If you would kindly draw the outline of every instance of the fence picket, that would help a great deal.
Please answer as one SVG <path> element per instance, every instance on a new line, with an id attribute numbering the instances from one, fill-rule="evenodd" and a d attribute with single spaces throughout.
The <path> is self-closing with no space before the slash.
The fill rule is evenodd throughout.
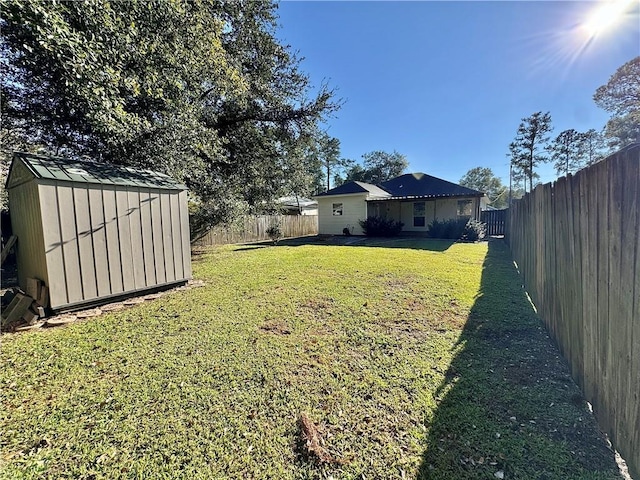
<path id="1" fill-rule="evenodd" d="M 521 273 L 524 284 L 548 329 L 571 367 L 572 374 L 593 406 L 598 421 L 627 462 L 633 476 L 640 476 L 640 346 L 640 144 L 633 144 L 595 165 L 553 183 L 538 187 L 510 207 L 507 220 L 507 241 Z"/>
<path id="2" fill-rule="evenodd" d="M 317 235 L 318 231 L 318 217 L 309 215 L 289 215 L 273 216 L 263 215 L 261 216 L 247 216 L 242 219 L 239 226 L 232 227 L 218 226 L 211 229 L 205 234 L 194 242 L 195 245 L 202 246 L 218 245 L 268 240 L 269 238 L 266 232 L 272 224 L 279 223 L 284 238 L 298 237 L 309 235 Z"/>

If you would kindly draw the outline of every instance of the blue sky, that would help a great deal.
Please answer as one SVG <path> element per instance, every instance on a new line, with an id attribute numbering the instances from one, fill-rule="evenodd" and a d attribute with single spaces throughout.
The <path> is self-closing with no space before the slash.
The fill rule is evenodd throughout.
<path id="1" fill-rule="evenodd" d="M 637 1 L 627 9 L 627 14 L 616 27 L 603 32 L 587 45 L 585 31 L 579 26 L 599 4 L 595 2 L 481 2 L 392 2 L 284 1 L 279 4 L 279 38 L 305 59 L 300 64 L 315 85 L 327 82 L 346 103 L 326 125 L 329 134 L 340 139 L 342 157 L 360 160 L 363 154 L 374 150 L 397 151 L 407 156 L 412 173 L 419 171 L 456 182 L 470 169 L 477 166 L 489 167 L 508 185 L 509 168 L 506 153 L 521 120 L 537 111 L 550 111 L 555 129 L 553 136 L 570 127 L 583 132 L 591 128 L 602 129 L 609 114 L 598 108 L 591 99 L 597 87 L 605 83 L 618 67 L 640 54 L 640 22 Z M 553 181 L 556 176 L 550 164 L 539 171 L 543 182 Z"/>

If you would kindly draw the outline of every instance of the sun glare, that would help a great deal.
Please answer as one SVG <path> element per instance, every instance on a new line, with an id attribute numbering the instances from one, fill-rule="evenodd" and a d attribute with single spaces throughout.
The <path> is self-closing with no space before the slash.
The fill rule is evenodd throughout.
<path id="1" fill-rule="evenodd" d="M 598 36 L 616 25 L 623 17 L 627 9 L 635 0 L 612 0 L 598 6 L 595 10 L 582 25 L 583 28 L 590 38 Z"/>

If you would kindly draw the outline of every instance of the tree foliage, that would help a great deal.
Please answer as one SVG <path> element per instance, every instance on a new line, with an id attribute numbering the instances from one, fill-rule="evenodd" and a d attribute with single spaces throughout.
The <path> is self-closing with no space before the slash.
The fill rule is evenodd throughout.
<path id="1" fill-rule="evenodd" d="M 581 134 L 581 154 L 586 165 L 587 166 L 591 166 L 604 158 L 603 147 L 604 149 L 604 140 L 602 134 L 594 129 L 591 129 Z"/>
<path id="2" fill-rule="evenodd" d="M 7 68 L 1 82 L 3 127 L 18 135 L 30 145 L 42 145 L 51 153 L 73 156 L 87 156 L 102 161 L 158 169 L 185 181 L 195 195 L 207 221 L 228 220 L 236 211 L 258 210 L 289 187 L 288 176 L 299 168 L 300 158 L 296 153 L 298 143 L 316 135 L 318 122 L 340 107 L 327 85 L 314 91 L 308 77 L 300 71 L 298 59 L 275 38 L 277 4 L 273 2 L 217 2 L 212 0 L 43 2 L 3 1 L 0 26 L 3 32 L 1 50 Z"/>
<path id="3" fill-rule="evenodd" d="M 640 55 L 618 68 L 605 85 L 600 86 L 596 91 L 593 98 L 597 105 L 612 114 L 605 128 L 605 135 L 611 148 L 621 148 L 635 141 L 640 141 Z"/>
<path id="4" fill-rule="evenodd" d="M 322 133 L 318 140 L 318 155 L 323 171 L 326 172 L 326 191 L 328 191 L 331 187 L 332 172 L 334 176 L 338 174 L 339 170 L 343 165 L 340 156 L 340 143 L 339 139 L 330 136 L 326 133 Z"/>
<path id="5" fill-rule="evenodd" d="M 516 137 L 509 147 L 511 162 L 514 172 L 514 176 L 517 178 L 521 177 L 529 182 L 529 192 L 533 187 L 533 180 L 539 177 L 535 170 L 538 165 L 549 161 L 545 151 L 549 141 L 549 134 L 552 130 L 552 126 L 550 113 L 537 112 L 526 118 L 523 118 L 518 128 Z"/>
<path id="6" fill-rule="evenodd" d="M 459 184 L 479 191 L 485 193 L 495 208 L 506 208 L 508 201 L 508 193 L 506 188 L 502 183 L 500 178 L 496 177 L 491 169 L 486 167 L 476 167 L 471 169 L 460 179 Z"/>
<path id="7" fill-rule="evenodd" d="M 373 151 L 362 155 L 363 163 L 359 164 L 351 160 L 346 160 L 346 169 L 344 182 L 357 181 L 374 184 L 378 184 L 396 177 L 403 174 L 409 166 L 409 164 L 405 156 L 395 151 L 392 153 L 381 151 Z"/>
<path id="8" fill-rule="evenodd" d="M 598 133 L 595 129 L 591 129 L 586 132 L 578 132 L 573 129 L 569 129 L 562 132 L 549 144 L 548 149 L 555 167 L 557 175 L 566 175 L 570 173 L 574 173 L 581 168 L 592 165 L 603 158 L 603 142 L 602 135 Z"/>
<path id="9" fill-rule="evenodd" d="M 550 158 L 554 163 L 554 167 L 558 175 L 565 175 L 573 173 L 584 166 L 584 162 L 581 149 L 582 143 L 582 135 L 574 129 L 568 129 L 560 133 L 549 145 L 548 150 L 551 156 Z"/>

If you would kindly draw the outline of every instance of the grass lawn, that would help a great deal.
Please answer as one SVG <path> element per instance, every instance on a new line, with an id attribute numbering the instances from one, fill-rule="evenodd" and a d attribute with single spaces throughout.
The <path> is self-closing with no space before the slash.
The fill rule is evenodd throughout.
<path id="1" fill-rule="evenodd" d="M 348 246 L 309 244 L 230 246 L 206 250 L 194 256 L 194 275 L 207 286 L 173 293 L 129 309 L 59 328 L 1 336 L 0 477 L 8 478 L 363 479 L 494 479 L 501 471 L 506 479 L 619 479 L 614 460 L 556 350 L 527 301 L 503 242 L 464 244 L 416 239 Z M 322 445 L 335 462 L 324 463 L 306 452 L 299 421 L 302 412 L 318 427 Z"/>

